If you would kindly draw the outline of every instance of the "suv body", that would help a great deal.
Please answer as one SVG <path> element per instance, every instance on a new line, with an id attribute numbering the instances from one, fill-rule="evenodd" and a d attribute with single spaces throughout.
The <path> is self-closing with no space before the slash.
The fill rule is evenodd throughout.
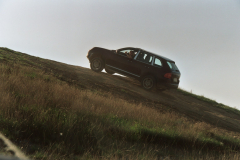
<path id="1" fill-rule="evenodd" d="M 111 74 L 118 73 L 126 76 L 135 78 L 141 82 L 144 88 L 149 90 L 155 87 L 166 89 L 169 88 L 178 88 L 180 76 L 181 74 L 174 61 L 165 57 L 161 56 L 139 48 L 127 47 L 115 50 L 110 50 L 98 47 L 93 47 L 95 48 L 90 49 L 87 56 L 90 62 L 90 66 L 93 71 L 100 72 L 105 68 L 106 72 Z M 132 59 L 125 55 L 131 51 L 135 52 L 134 53 L 134 57 Z"/>

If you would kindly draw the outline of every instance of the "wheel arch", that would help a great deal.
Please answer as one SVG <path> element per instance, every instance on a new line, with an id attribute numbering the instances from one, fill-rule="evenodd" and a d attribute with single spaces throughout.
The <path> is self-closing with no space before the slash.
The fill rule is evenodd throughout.
<path id="1" fill-rule="evenodd" d="M 140 77 L 140 81 L 141 80 L 145 77 L 147 76 L 151 76 L 154 77 L 154 78 L 157 83 L 157 78 L 153 73 L 149 72 L 147 72 L 143 73 Z"/>
<path id="2" fill-rule="evenodd" d="M 144 89 L 149 90 L 151 90 L 157 87 L 157 79 L 156 78 L 153 74 L 149 73 L 145 73 L 147 74 L 143 74 L 140 79 L 141 85 L 142 85 Z M 149 83 L 152 84 L 152 85 L 153 86 L 149 87 L 148 88 L 149 82 L 148 77 L 151 77 L 152 81 Z"/>

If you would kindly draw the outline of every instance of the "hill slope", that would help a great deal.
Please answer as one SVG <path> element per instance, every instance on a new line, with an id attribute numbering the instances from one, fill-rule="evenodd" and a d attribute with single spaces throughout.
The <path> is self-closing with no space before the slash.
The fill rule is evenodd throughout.
<path id="1" fill-rule="evenodd" d="M 62 88 L 58 90 L 58 99 L 50 103 L 46 101 L 47 97 L 43 98 L 42 102 L 33 100 L 26 102 L 27 97 L 34 97 L 37 93 L 26 86 L 17 91 L 10 86 L 5 91 L 19 92 L 25 88 L 31 92 L 35 92 L 28 96 L 28 93 L 15 94 L 13 98 L 18 104 L 13 104 L 19 109 L 19 104 L 31 106 L 41 103 L 43 108 L 50 107 L 60 109 L 62 114 L 62 108 L 71 108 L 87 117 L 87 121 L 81 121 L 81 123 L 91 123 L 88 129 L 94 126 L 103 126 L 104 130 L 99 129 L 90 129 L 87 140 L 82 140 L 81 143 L 88 143 L 88 145 L 83 145 L 82 149 L 77 148 L 74 150 L 84 150 L 80 153 L 86 153 L 83 148 L 91 147 L 94 151 L 93 155 L 98 157 L 100 153 L 104 155 L 107 149 L 106 144 L 119 143 L 125 143 L 120 147 L 129 149 L 132 143 L 137 143 L 138 149 L 144 151 L 140 146 L 148 144 L 150 148 L 161 143 L 160 147 L 169 146 L 175 155 L 182 147 L 186 150 L 192 150 L 184 156 L 192 157 L 193 150 L 197 151 L 204 148 L 214 150 L 218 153 L 237 151 L 240 147 L 239 141 L 240 129 L 240 111 L 218 103 L 201 96 L 193 95 L 182 90 L 153 91 L 151 92 L 142 89 L 139 82 L 133 79 L 104 73 L 96 73 L 87 68 L 79 67 L 31 56 L 5 48 L 0 48 L 0 60 L 2 75 L 1 80 L 9 81 L 9 84 L 12 83 L 9 75 L 20 76 L 18 72 L 24 73 L 19 80 L 29 84 L 40 80 L 42 87 L 47 86 L 44 91 L 36 84 L 31 84 L 43 94 L 48 94 L 52 91 L 44 92 L 56 83 L 60 85 L 53 88 L 58 88 L 64 86 L 66 91 L 69 86 L 72 89 L 66 94 Z M 166 157 L 172 153 L 166 152 L 146 154 L 147 157 L 161 156 Z M 10 134 L 7 127 L 3 127 L 6 133 L 15 140 L 17 135 Z M 2 119 L 11 119 L 11 116 L 4 114 L 8 111 L 2 111 Z M 14 131 L 16 127 L 21 131 L 25 123 L 10 129 Z M 14 123 L 10 121 L 6 123 L 2 120 L 0 124 L 5 125 Z M 50 94 L 54 99 L 55 90 Z M 88 99 L 88 103 L 84 103 L 84 97 Z M 20 138 L 25 140 L 29 134 Z M 100 138 L 106 140 L 106 142 L 100 142 Z M 127 151 L 119 155 L 128 155 Z M 25 81 L 23 77 L 31 79 Z M 116 156 L 116 149 L 112 155 Z M 55 121 L 52 118 L 48 123 Z M 112 137 L 110 141 L 106 136 Z M 105 109 L 97 110 L 104 106 Z M 46 75 L 50 80 L 46 81 Z M 130 157 L 137 154 L 129 154 Z M 102 103 L 101 107 L 96 104 Z M 74 113 L 68 112 L 69 116 Z M 43 137 L 39 135 L 39 140 Z M 146 148 L 145 152 L 150 152 Z M 56 142 L 52 139 L 51 143 Z M 96 118 L 98 122 L 95 125 Z M 52 123 L 52 127 L 56 124 Z M 36 150 L 32 153 L 36 154 Z M 5 86 L 9 85 L 6 82 Z M 81 101 L 76 100 L 81 98 Z M 58 110 L 56 113 L 60 114 Z M 19 82 L 19 85 L 23 84 Z M 179 156 L 173 158 L 179 158 Z"/>

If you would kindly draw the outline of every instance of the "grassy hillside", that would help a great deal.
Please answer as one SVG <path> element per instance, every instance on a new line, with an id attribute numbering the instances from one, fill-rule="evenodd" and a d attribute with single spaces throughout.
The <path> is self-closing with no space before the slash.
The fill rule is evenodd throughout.
<path id="1" fill-rule="evenodd" d="M 160 102 L 156 102 L 140 96 L 125 88 L 113 88 L 112 86 L 106 87 L 96 81 L 95 83 L 83 79 L 79 80 L 77 79 L 83 75 L 74 70 L 80 70 L 90 76 L 89 74 L 97 74 L 80 67 L 66 65 L 61 63 L 35 57 L 5 48 L 0 48 L 0 131 L 14 142 L 28 155 L 34 159 L 117 159 L 121 158 L 128 159 L 240 159 L 240 135 L 238 131 L 228 130 L 227 127 L 220 127 L 202 119 L 198 120 L 176 110 L 172 109 L 165 104 Z M 186 98 L 194 97 L 207 102 L 219 109 L 239 115 L 239 111 L 227 106 L 221 106 L 217 103 L 208 99 L 202 99 L 179 89 L 178 94 L 183 94 Z M 129 80 L 122 77 L 112 76 L 112 80 L 124 83 Z M 104 78 L 100 81 L 105 81 L 104 76 L 107 74 L 99 73 Z"/>

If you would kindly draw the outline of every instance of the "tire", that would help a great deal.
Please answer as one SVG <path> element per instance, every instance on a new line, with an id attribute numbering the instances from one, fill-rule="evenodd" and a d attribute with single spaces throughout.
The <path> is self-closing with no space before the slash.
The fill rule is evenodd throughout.
<path id="1" fill-rule="evenodd" d="M 152 76 L 146 76 L 142 78 L 141 83 L 143 88 L 147 90 L 153 90 L 151 89 L 155 88 L 156 84 L 156 81 L 154 77 Z"/>
<path id="2" fill-rule="evenodd" d="M 101 72 L 102 71 L 104 67 L 104 63 L 102 59 L 98 57 L 93 58 L 90 62 L 90 66 L 93 71 L 97 72 Z"/>
<path id="3" fill-rule="evenodd" d="M 111 75 L 115 73 L 116 72 L 114 72 L 110 70 L 105 68 L 105 70 L 108 74 L 112 74 Z"/>

